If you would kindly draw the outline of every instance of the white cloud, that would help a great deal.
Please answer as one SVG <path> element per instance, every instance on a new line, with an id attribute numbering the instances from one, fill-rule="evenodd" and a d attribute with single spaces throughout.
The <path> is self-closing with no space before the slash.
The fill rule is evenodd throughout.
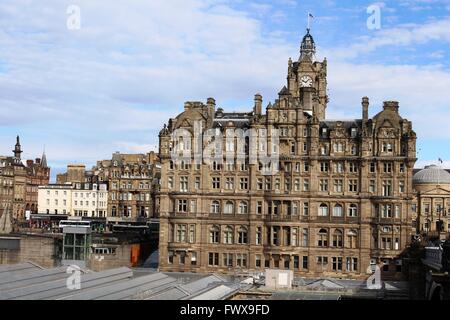
<path id="1" fill-rule="evenodd" d="M 401 25 L 395 28 L 383 29 L 377 32 L 375 36 L 371 37 L 367 36 L 355 40 L 353 45 L 331 51 L 333 52 L 335 58 L 344 59 L 349 59 L 357 57 L 360 55 L 369 53 L 381 48 L 389 46 L 408 46 L 418 44 L 423 44 L 432 41 L 440 41 L 446 43 L 450 43 L 450 18 L 430 22 L 422 25 L 410 24 Z"/>

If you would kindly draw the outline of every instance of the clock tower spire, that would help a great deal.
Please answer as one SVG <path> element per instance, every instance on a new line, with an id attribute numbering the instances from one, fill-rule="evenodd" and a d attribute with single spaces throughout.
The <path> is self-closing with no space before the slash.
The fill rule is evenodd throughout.
<path id="1" fill-rule="evenodd" d="M 310 33 L 310 28 L 307 28 L 307 33 L 303 38 L 300 48 L 300 61 L 307 59 L 311 60 L 314 63 L 315 59 L 316 48 L 314 40 L 311 34 Z"/>

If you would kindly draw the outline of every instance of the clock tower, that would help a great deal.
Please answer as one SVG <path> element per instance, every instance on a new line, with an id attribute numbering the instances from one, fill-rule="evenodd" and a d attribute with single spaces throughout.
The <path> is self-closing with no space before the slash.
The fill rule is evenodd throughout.
<path id="1" fill-rule="evenodd" d="M 321 62 L 316 60 L 316 47 L 314 39 L 310 33 L 310 29 L 307 29 L 307 33 L 303 38 L 300 47 L 300 56 L 298 61 L 294 62 L 290 58 L 288 63 L 287 90 L 290 95 L 304 111 L 311 111 L 320 120 L 325 120 L 325 113 L 328 101 L 327 90 L 327 60 L 325 59 Z"/>

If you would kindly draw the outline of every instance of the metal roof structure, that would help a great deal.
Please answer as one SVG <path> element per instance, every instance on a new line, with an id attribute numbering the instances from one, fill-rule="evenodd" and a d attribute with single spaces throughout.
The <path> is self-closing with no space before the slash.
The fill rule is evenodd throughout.
<path id="1" fill-rule="evenodd" d="M 23 263 L 14 265 L 0 265 L 0 300 L 172 300 L 211 299 L 218 300 L 227 298 L 230 294 L 238 291 L 240 287 L 239 283 L 214 274 L 174 274 L 157 272 L 151 269 L 141 269 L 135 270 L 125 267 L 96 272 L 79 269 L 79 288 L 74 289 L 69 285 L 73 274 L 67 266 L 45 269 L 31 263 Z"/>

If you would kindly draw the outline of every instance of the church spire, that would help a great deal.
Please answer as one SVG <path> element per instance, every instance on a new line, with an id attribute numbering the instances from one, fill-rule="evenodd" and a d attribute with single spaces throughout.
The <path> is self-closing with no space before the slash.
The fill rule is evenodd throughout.
<path id="1" fill-rule="evenodd" d="M 21 154 L 23 151 L 21 150 L 20 137 L 18 136 L 17 135 L 15 149 L 13 151 L 15 159 L 16 158 L 20 160 L 21 158 Z"/>
<path id="2" fill-rule="evenodd" d="M 45 149 L 45 145 L 44 148 L 41 161 L 41 167 L 44 168 L 48 168 L 46 154 Z"/>
<path id="3" fill-rule="evenodd" d="M 314 39 L 310 33 L 310 29 L 308 28 L 307 28 L 307 32 L 302 41 L 300 51 L 300 60 L 307 58 L 313 61 L 315 60 L 315 56 L 316 50 Z"/>

